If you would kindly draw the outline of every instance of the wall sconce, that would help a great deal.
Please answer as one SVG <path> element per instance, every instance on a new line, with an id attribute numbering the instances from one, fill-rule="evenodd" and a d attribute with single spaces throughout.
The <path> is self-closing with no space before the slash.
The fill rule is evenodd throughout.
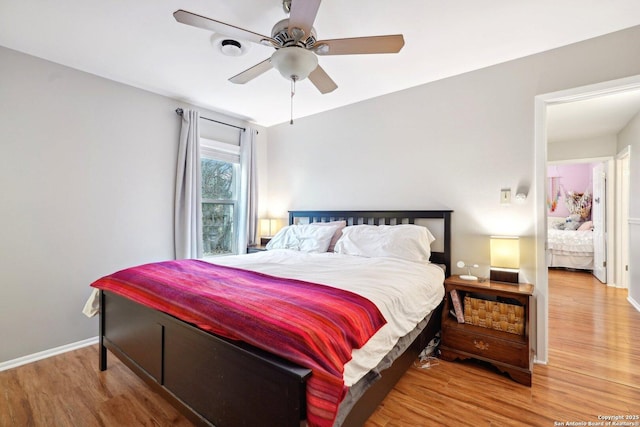
<path id="1" fill-rule="evenodd" d="M 525 202 L 528 196 L 530 186 L 528 182 L 523 182 L 518 185 L 516 192 L 515 198 L 516 202 L 523 203 Z"/>
<path id="2" fill-rule="evenodd" d="M 491 259 L 490 276 L 491 281 L 514 283 L 519 283 L 519 267 L 520 257 L 519 238 L 508 236 L 490 236 L 490 255 Z"/>

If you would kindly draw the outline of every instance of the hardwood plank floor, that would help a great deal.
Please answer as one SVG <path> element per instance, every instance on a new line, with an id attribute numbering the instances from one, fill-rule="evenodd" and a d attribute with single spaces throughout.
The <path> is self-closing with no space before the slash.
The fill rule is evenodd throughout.
<path id="1" fill-rule="evenodd" d="M 98 426 L 172 426 L 189 427 L 193 425 L 162 398 L 151 390 L 125 366 L 110 354 L 108 371 L 102 373 L 98 369 L 98 349 L 96 345 L 46 359 L 0 373 L 0 427 L 27 426 L 83 427 Z"/>
<path id="2" fill-rule="evenodd" d="M 550 329 L 549 340 L 550 344 L 549 365 L 535 365 L 532 388 L 526 387 L 512 381 L 489 366 L 474 362 L 455 362 L 435 361 L 429 369 L 410 368 L 368 421 L 365 427 L 430 426 L 553 426 L 563 422 L 598 422 L 598 415 L 640 415 L 640 315 L 626 300 L 627 291 L 605 287 L 588 274 L 551 270 L 550 274 L 549 319 Z M 111 354 L 107 372 L 98 372 L 98 346 L 91 346 L 0 373 L 0 426 L 174 426 L 187 427 L 193 425 L 150 389 Z"/>
<path id="3" fill-rule="evenodd" d="M 640 314 L 626 301 L 627 291 L 608 287 L 600 283 L 589 273 L 549 270 L 549 365 L 535 365 L 531 388 L 522 386 L 495 372 L 492 368 L 473 362 L 440 362 L 428 370 L 411 368 L 368 421 L 366 427 L 453 425 L 458 426 L 553 426 L 568 422 L 598 423 L 598 415 L 640 415 Z"/>

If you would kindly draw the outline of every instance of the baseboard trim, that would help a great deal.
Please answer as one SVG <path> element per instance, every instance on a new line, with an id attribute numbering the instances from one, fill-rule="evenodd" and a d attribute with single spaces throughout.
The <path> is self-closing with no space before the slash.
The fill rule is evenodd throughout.
<path id="1" fill-rule="evenodd" d="M 627 300 L 639 313 L 640 311 L 640 304 L 639 302 L 634 300 L 630 295 L 629 297 L 628 295 Z"/>
<path id="2" fill-rule="evenodd" d="M 100 341 L 97 336 L 88 339 L 65 345 L 40 352 L 25 356 L 15 359 L 0 363 L 0 372 L 50 357 L 81 348 L 96 344 Z"/>

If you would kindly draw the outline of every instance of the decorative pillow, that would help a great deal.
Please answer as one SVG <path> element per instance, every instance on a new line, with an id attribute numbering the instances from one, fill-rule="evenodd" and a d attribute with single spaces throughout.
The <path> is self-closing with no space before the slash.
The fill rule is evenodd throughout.
<path id="1" fill-rule="evenodd" d="M 287 249 L 296 250 L 304 252 L 326 252 L 329 246 L 331 239 L 338 229 L 339 225 L 327 226 L 319 226 L 315 224 L 307 224 L 303 225 L 290 225 L 283 228 L 270 240 L 266 247 L 268 250 L 273 249 Z"/>
<path id="2" fill-rule="evenodd" d="M 581 220 L 580 215 L 576 214 L 570 214 L 566 219 L 566 221 L 564 225 L 564 230 L 576 230 L 580 227 L 581 223 Z"/>
<path id="3" fill-rule="evenodd" d="M 577 230 L 579 228 L 580 224 L 579 222 L 566 222 L 564 228 L 564 230 L 568 230 L 573 231 Z"/>
<path id="4" fill-rule="evenodd" d="M 317 222 L 310 224 L 317 226 L 336 226 L 338 227 L 331 239 L 327 252 L 334 252 L 335 245 L 339 239 L 342 235 L 342 231 L 346 226 L 346 221 L 332 221 L 330 222 Z"/>
<path id="5" fill-rule="evenodd" d="M 566 218 L 566 222 L 578 222 L 578 223 L 582 221 L 580 215 L 576 214 L 571 214 L 567 217 Z"/>
<path id="6" fill-rule="evenodd" d="M 404 224 L 391 226 L 383 225 L 378 226 L 372 225 L 360 225 L 347 227 L 342 230 L 342 235 L 335 247 L 335 252 L 345 254 L 367 257 L 388 257 L 399 258 L 412 261 L 428 261 L 430 257 L 430 245 L 435 239 L 431 233 L 426 227 L 410 224 Z"/>
<path id="7" fill-rule="evenodd" d="M 583 223 L 578 227 L 578 231 L 592 231 L 593 229 L 593 222 L 591 221 L 587 221 Z"/>

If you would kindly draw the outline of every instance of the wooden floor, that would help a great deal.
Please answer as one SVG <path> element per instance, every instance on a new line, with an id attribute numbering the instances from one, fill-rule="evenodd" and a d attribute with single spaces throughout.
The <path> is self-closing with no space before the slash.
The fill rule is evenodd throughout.
<path id="1" fill-rule="evenodd" d="M 598 423 L 598 415 L 640 415 L 640 314 L 626 301 L 627 291 L 608 287 L 599 283 L 591 274 L 551 270 L 549 274 L 549 365 L 535 365 L 531 388 L 520 385 L 478 363 L 442 362 L 428 370 L 410 369 L 400 381 L 367 423 L 366 427 L 383 426 L 431 426 L 435 425 L 458 426 L 552 426 L 570 422 Z"/>
<path id="2" fill-rule="evenodd" d="M 552 270 L 550 274 L 549 318 L 549 364 L 534 366 L 533 384 L 531 388 L 515 383 L 487 366 L 472 362 L 434 362 L 429 369 L 410 368 L 367 423 L 366 427 L 421 426 L 553 426 L 563 422 L 598 422 L 598 415 L 640 415 L 640 315 L 626 300 L 626 291 L 606 287 L 587 274 Z M 99 373 L 97 367 L 97 345 L 71 352 L 0 373 L 0 426 L 84 426 L 190 426 L 192 425 L 111 355 L 107 372 Z"/>

